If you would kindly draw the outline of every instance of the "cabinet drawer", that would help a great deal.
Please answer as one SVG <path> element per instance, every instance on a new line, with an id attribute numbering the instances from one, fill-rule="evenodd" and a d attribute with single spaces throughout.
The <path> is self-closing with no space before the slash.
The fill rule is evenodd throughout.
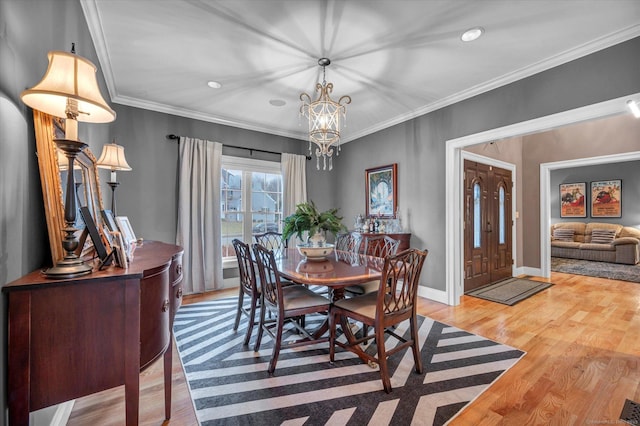
<path id="1" fill-rule="evenodd" d="M 172 263 L 170 268 L 171 282 L 172 284 L 170 305 L 171 303 L 171 324 L 173 324 L 173 320 L 181 304 L 183 293 L 183 281 L 182 258 L 182 253 L 175 255 L 172 259 Z"/>

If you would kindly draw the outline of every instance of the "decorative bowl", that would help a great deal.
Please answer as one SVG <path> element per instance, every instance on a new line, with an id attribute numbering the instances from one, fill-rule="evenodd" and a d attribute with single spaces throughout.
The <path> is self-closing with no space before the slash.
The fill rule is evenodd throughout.
<path id="1" fill-rule="evenodd" d="M 325 243 L 324 245 L 319 247 L 307 245 L 298 245 L 297 248 L 300 254 L 304 256 L 307 261 L 320 261 L 325 260 L 328 255 L 332 254 L 334 249 L 334 245 Z"/>

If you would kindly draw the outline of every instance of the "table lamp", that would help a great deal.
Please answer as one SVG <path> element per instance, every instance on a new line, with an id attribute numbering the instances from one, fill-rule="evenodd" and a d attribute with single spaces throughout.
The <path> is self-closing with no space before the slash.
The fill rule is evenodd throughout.
<path id="1" fill-rule="evenodd" d="M 70 53 L 59 51 L 52 51 L 48 53 L 49 66 L 41 81 L 32 88 L 21 92 L 21 98 L 24 103 L 32 108 L 57 117 L 65 118 L 65 139 L 53 139 L 57 146 L 67 158 L 67 171 L 73 171 L 76 156 L 87 147 L 87 144 L 78 140 L 78 121 L 97 123 L 103 123 L 115 120 L 116 114 L 102 97 L 96 78 L 96 66 L 88 60 L 75 54 L 75 43 Z M 77 210 L 74 172 L 69 172 L 67 176 L 65 198 L 64 231 L 65 235 L 62 241 L 62 246 L 66 253 L 63 259 L 58 260 L 54 266 L 44 271 L 44 275 L 50 278 L 65 279 L 90 273 L 93 267 L 81 260 L 75 252 L 79 245 L 75 226 Z"/>
<path id="2" fill-rule="evenodd" d="M 101 155 L 96 164 L 98 168 L 110 169 L 111 171 L 110 181 L 106 183 L 112 188 L 112 198 L 111 205 L 114 216 L 116 215 L 116 205 L 115 192 L 116 188 L 119 184 L 116 177 L 116 173 L 118 170 L 125 171 L 131 171 L 132 169 L 127 162 L 124 155 L 124 147 L 116 144 L 114 139 L 113 143 L 107 144 L 104 145 Z"/>

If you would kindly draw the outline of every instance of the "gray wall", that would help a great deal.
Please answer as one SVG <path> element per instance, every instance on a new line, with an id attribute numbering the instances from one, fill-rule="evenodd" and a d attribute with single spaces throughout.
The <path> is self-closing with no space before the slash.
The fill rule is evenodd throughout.
<path id="1" fill-rule="evenodd" d="M 450 139 L 596 103 L 640 91 L 640 39 L 635 39 L 600 52 L 395 126 L 344 145 L 332 172 L 316 171 L 312 162 L 308 170 L 309 197 L 322 209 L 338 205 L 349 226 L 355 215 L 364 212 L 364 169 L 398 162 L 399 204 L 403 222 L 413 233 L 412 245 L 430 250 L 422 280 L 423 285 L 444 290 L 445 258 L 445 141 Z M 1 0 L 0 5 L 0 139 L 2 179 L 0 225 L 0 275 L 5 283 L 49 262 L 47 234 L 43 213 L 31 112 L 19 99 L 19 92 L 37 83 L 46 69 L 48 50 L 69 50 L 71 42 L 77 42 L 77 53 L 99 65 L 80 5 L 76 0 L 37 1 Z M 137 233 L 146 238 L 172 241 L 175 237 L 175 184 L 177 145 L 163 138 L 170 133 L 249 146 L 302 153 L 306 151 L 307 143 L 112 104 L 119 116 L 113 124 L 80 125 L 80 136 L 98 156 L 102 145 L 114 138 L 126 148 L 127 158 L 134 170 L 119 173 L 118 211 L 129 216 Z M 0 331 L 3 349 L 0 354 L 2 392 L 6 392 L 6 301 L 3 297 Z M 107 93 L 100 70 L 99 79 L 103 93 Z M 525 250 L 524 264 L 534 266 Z M 109 189 L 103 185 L 103 195 L 108 203 Z M 538 233 L 524 237 L 539 240 Z M 539 218 L 534 216 L 530 220 L 539 224 Z M 107 180 L 106 170 L 101 176 L 103 181 Z M 5 412 L 5 397 L 0 402 Z M 352 109 L 358 106 L 355 98 Z"/>
<path id="2" fill-rule="evenodd" d="M 445 142 L 451 139 L 537 118 L 640 92 L 640 37 L 453 105 L 344 145 L 341 157 L 345 159 L 333 177 L 341 184 L 333 188 L 335 204 L 341 206 L 346 217 L 353 217 L 364 210 L 364 169 L 391 163 L 398 162 L 399 200 L 401 214 L 413 233 L 412 245 L 430 249 L 421 284 L 440 290 L 445 288 L 445 211 Z M 548 152 L 530 143 L 523 153 L 524 159 L 533 154 L 538 167 L 523 166 L 522 180 L 538 186 L 532 194 L 525 188 L 527 204 L 531 199 L 537 206 L 523 206 L 521 213 L 523 237 L 528 242 L 523 248 L 523 266 L 539 267 L 539 231 L 539 207 L 539 162 Z M 623 144 L 611 137 L 606 143 L 588 149 L 601 155 L 611 152 L 610 142 Z M 572 151 L 567 158 L 576 158 Z M 355 98 L 351 108 L 358 106 Z"/>
<path id="3" fill-rule="evenodd" d="M 627 226 L 640 226 L 640 185 L 640 161 L 629 161 L 619 163 L 565 168 L 551 171 L 550 178 L 551 224 L 559 222 L 595 222 L 618 223 Z M 591 201 L 590 182 L 602 180 L 611 180 L 615 179 L 622 179 L 622 218 L 592 218 L 590 209 Z M 586 182 L 585 202 L 587 206 L 587 218 L 560 218 L 560 202 L 559 185 L 565 183 L 579 183 Z"/>

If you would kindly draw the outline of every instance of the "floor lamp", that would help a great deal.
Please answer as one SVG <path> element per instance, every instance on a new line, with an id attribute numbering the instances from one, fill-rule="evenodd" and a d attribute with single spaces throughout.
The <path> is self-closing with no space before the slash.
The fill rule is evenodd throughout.
<path id="1" fill-rule="evenodd" d="M 124 155 L 124 147 L 116 144 L 115 141 L 112 143 L 104 145 L 101 155 L 96 164 L 98 168 L 110 169 L 111 171 L 110 181 L 106 183 L 112 188 L 112 195 L 111 206 L 114 216 L 116 216 L 116 204 L 115 191 L 118 185 L 116 174 L 117 171 L 131 171 L 132 169 L 127 162 Z"/>
<path id="2" fill-rule="evenodd" d="M 74 162 L 77 155 L 86 148 L 87 144 L 78 140 L 78 121 L 94 123 L 105 123 L 115 120 L 116 114 L 102 97 L 96 78 L 96 67 L 92 62 L 75 54 L 75 46 L 73 43 L 71 53 L 59 51 L 52 51 L 48 53 L 49 66 L 41 81 L 32 88 L 21 92 L 21 98 L 24 103 L 32 108 L 57 117 L 65 118 L 65 139 L 53 139 L 57 146 L 67 158 L 67 177 L 65 197 L 64 218 L 65 225 L 62 246 L 66 253 L 63 259 L 58 260 L 54 266 L 42 272 L 46 277 L 61 279 L 71 278 L 90 273 L 93 267 L 86 263 L 75 254 L 79 243 L 75 226 L 77 210 L 74 171 Z"/>

